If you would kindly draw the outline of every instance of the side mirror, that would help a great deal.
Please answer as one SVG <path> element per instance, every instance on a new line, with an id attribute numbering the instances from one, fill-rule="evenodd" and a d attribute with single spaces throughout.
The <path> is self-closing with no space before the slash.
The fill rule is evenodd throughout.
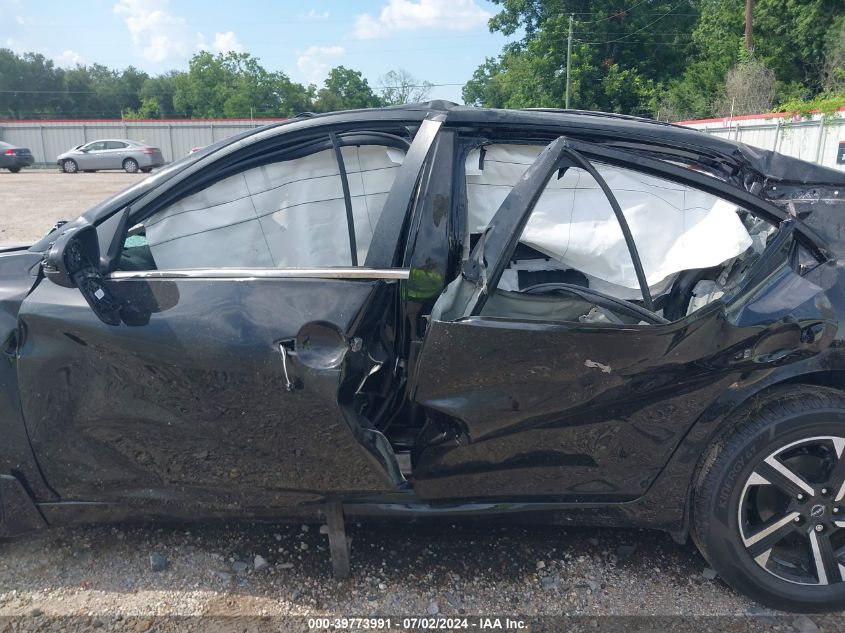
<path id="1" fill-rule="evenodd" d="M 43 262 L 42 268 L 46 277 L 57 285 L 68 288 L 77 287 L 89 305 L 101 321 L 110 325 L 118 325 L 120 321 L 120 304 L 114 298 L 105 283 L 99 269 L 100 259 L 98 238 L 95 228 L 89 224 L 82 224 L 68 229 L 61 234 L 52 245 Z"/>
<path id="2" fill-rule="evenodd" d="M 64 230 L 53 243 L 44 260 L 42 268 L 46 277 L 54 283 L 63 287 L 72 288 L 78 286 L 73 276 L 87 266 L 92 266 L 100 261 L 99 244 L 95 227 L 89 224 L 80 225 L 73 224 L 77 226 L 66 225 Z M 62 226 L 57 230 L 62 231 Z"/>

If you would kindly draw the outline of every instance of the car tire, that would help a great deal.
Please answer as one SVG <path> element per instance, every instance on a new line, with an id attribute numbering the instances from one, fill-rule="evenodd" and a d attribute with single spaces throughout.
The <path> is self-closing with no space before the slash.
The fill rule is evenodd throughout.
<path id="1" fill-rule="evenodd" d="M 9 167 L 8 170 L 12 173 L 18 173 L 21 171 L 21 167 Z"/>
<path id="2" fill-rule="evenodd" d="M 707 561 L 731 587 L 774 609 L 802 612 L 818 612 L 845 609 L 845 429 L 845 394 L 835 389 L 804 385 L 780 389 L 752 402 L 734 421 L 736 425 L 728 436 L 716 442 L 707 455 L 698 474 L 693 503 L 693 538 Z"/>
<path id="3" fill-rule="evenodd" d="M 71 159 L 65 159 L 62 163 L 62 169 L 65 173 L 72 174 L 78 173 L 79 170 L 78 165 L 75 160 Z"/>
<path id="4" fill-rule="evenodd" d="M 139 165 L 137 161 L 131 158 L 128 158 L 123 161 L 122 165 L 124 170 L 128 173 L 138 173 L 139 169 Z"/>

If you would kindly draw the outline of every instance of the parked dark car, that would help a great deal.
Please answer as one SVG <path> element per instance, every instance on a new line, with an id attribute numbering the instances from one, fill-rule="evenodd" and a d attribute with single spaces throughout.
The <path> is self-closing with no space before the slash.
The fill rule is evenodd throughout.
<path id="1" fill-rule="evenodd" d="M 435 103 L 305 117 L 253 130 L 202 149 L 89 210 L 32 245 L 0 255 L 0 338 L 7 361 L 0 366 L 2 534 L 76 522 L 241 517 L 327 521 L 336 570 L 344 572 L 343 517 L 446 517 L 507 515 L 566 524 L 637 526 L 665 530 L 680 542 L 691 536 L 712 566 L 736 589 L 772 607 L 801 611 L 845 609 L 845 344 L 838 320 L 845 312 L 842 271 L 845 174 L 677 126 L 609 114 L 547 110 L 491 110 Z"/>
<path id="2" fill-rule="evenodd" d="M 18 173 L 24 167 L 31 166 L 34 162 L 34 158 L 29 148 L 18 147 L 8 143 L 0 141 L 0 168 L 8 169 L 12 173 Z"/>

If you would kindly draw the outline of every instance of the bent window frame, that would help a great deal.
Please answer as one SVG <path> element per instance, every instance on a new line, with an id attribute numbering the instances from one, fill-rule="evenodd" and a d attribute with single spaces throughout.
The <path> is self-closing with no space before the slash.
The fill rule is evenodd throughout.
<path id="1" fill-rule="evenodd" d="M 746 279 L 730 292 L 713 301 L 702 309 L 671 321 L 637 304 L 578 286 L 572 288 L 575 294 L 591 294 L 598 300 L 609 302 L 605 307 L 611 307 L 613 303 L 622 303 L 650 318 L 651 323 L 636 324 L 590 323 L 594 327 L 633 328 L 663 326 L 682 322 L 730 303 L 747 288 L 751 279 L 758 278 L 762 269 L 771 265 L 771 246 L 782 243 L 776 237 L 784 235 L 795 240 L 796 246 L 806 247 L 820 264 L 830 259 L 830 249 L 821 237 L 799 220 L 788 215 L 781 209 L 749 192 L 737 188 L 715 177 L 656 159 L 565 137 L 560 137 L 547 145 L 514 188 L 522 184 L 523 206 L 514 205 L 512 210 L 522 214 L 518 222 L 512 223 L 510 235 L 505 238 L 509 245 L 496 254 L 492 274 L 486 267 L 484 248 L 485 234 L 470 252 L 463 265 L 463 278 L 477 286 L 463 316 L 500 320 L 521 320 L 517 318 L 483 316 L 481 312 L 486 302 L 495 291 L 505 265 L 513 255 L 523 230 L 545 186 L 555 173 L 574 166 L 583 168 L 578 158 L 590 165 L 590 159 L 636 172 L 650 175 L 700 190 L 742 207 L 754 215 L 773 224 L 777 228 L 760 258 L 746 273 Z M 470 151 L 500 141 L 480 138 L 474 142 L 464 143 L 462 159 L 458 163 L 462 168 Z M 636 251 L 630 251 L 633 242 L 626 241 L 633 261 Z M 462 229 L 468 230 L 464 207 Z M 494 214 L 494 219 L 507 203 L 507 199 Z M 602 187 L 609 201 L 615 197 Z M 526 140 L 524 144 L 541 145 L 534 141 Z M 466 173 L 458 181 L 466 184 Z M 509 140 L 502 144 L 513 144 L 519 141 Z M 783 250 L 781 244 L 774 250 Z"/>

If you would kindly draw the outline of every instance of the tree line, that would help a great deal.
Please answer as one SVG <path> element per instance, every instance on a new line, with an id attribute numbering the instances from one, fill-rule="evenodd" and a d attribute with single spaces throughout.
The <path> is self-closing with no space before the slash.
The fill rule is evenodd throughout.
<path id="1" fill-rule="evenodd" d="M 462 90 L 465 103 L 489 107 L 564 107 L 568 79 L 571 107 L 638 115 L 667 120 L 713 117 L 778 109 L 793 111 L 819 109 L 827 113 L 845 104 L 845 2 L 841 0 L 753 0 L 753 46 L 743 42 L 745 1 L 741 0 L 492 0 L 501 8 L 489 23 L 490 30 L 516 38 L 497 56 L 484 59 Z M 119 72 L 99 64 L 64 69 L 38 53 L 19 54 L 0 48 L 0 117 L 13 118 L 160 118 L 283 117 L 307 111 L 319 112 L 396 104 L 427 99 L 433 86 L 400 69 L 389 72 L 373 88 L 359 71 L 342 66 L 332 68 L 321 87 L 293 82 L 285 73 L 268 71 L 250 53 L 196 53 L 186 70 L 152 76 L 131 66 Z M 567 78 L 570 21 L 572 26 L 570 70 Z"/>
<path id="2" fill-rule="evenodd" d="M 561 107 L 565 101 L 567 44 L 571 14 L 573 35 L 571 52 L 570 103 L 574 108 L 625 113 L 670 120 L 713 117 L 752 112 L 763 112 L 776 108 L 790 111 L 817 108 L 829 111 L 845 104 L 845 2 L 841 0 L 754 0 L 751 24 L 753 32 L 752 46 L 744 46 L 745 4 L 744 0 L 492 0 L 502 8 L 490 21 L 490 31 L 522 36 L 505 47 L 501 54 L 481 64 L 463 90 L 464 102 L 491 107 Z"/>
<path id="3" fill-rule="evenodd" d="M 243 118 L 288 117 L 304 112 L 323 112 L 346 109 L 374 107 L 423 100 L 429 95 L 431 84 L 419 81 L 404 69 L 394 70 L 381 77 L 377 87 L 371 87 L 361 72 L 340 65 L 331 69 L 321 87 L 293 82 L 285 73 L 268 71 L 251 54 L 234 52 L 215 54 L 205 51 L 197 53 L 190 61 L 187 71 L 173 71 L 153 76 L 131 66 L 123 70 L 115 70 L 99 64 L 81 65 L 67 69 L 56 66 L 53 61 L 38 53 L 17 54 L 8 49 L 0 49 L 0 118 L 18 119 L 71 118 L 117 118 L 140 119 L 181 118 Z"/>

